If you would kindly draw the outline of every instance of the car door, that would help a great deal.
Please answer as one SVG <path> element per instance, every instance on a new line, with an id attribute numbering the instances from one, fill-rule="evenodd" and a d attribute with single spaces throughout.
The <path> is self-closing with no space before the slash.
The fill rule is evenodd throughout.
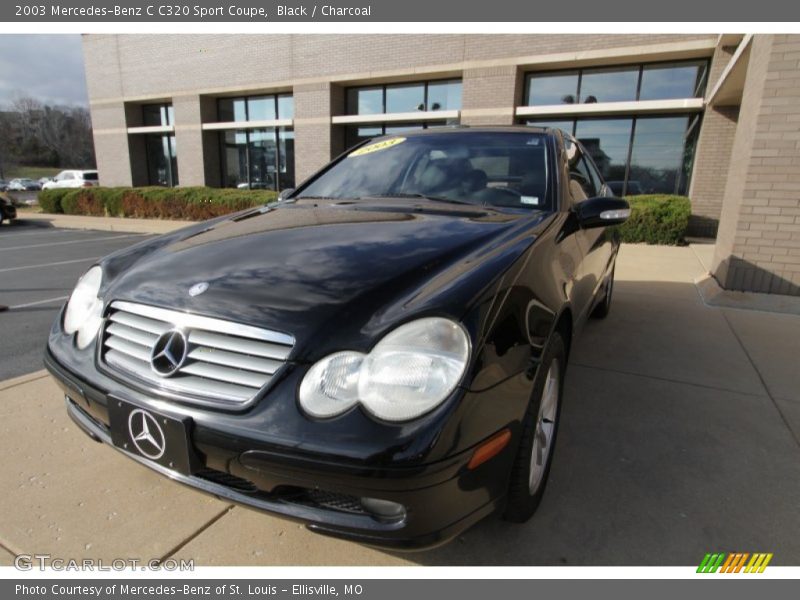
<path id="1" fill-rule="evenodd" d="M 583 323 L 592 307 L 594 298 L 601 283 L 605 268 L 610 258 L 611 246 L 604 228 L 596 228 L 584 229 L 576 227 L 573 234 L 583 257 L 576 271 L 575 314 L 579 323 Z M 597 173 L 592 171 L 592 167 L 581 145 L 574 140 L 565 137 L 564 143 L 567 156 L 568 182 L 568 194 L 573 208 L 585 200 L 602 195 L 603 185 Z"/>
<path id="2" fill-rule="evenodd" d="M 74 172 L 70 171 L 65 171 L 63 175 L 59 184 L 59 187 L 64 188 L 69 188 L 74 187 L 75 177 Z"/>
<path id="3" fill-rule="evenodd" d="M 595 263 L 593 269 L 597 280 L 596 289 L 602 285 L 612 259 L 614 250 L 613 236 L 609 228 L 596 228 L 586 232 L 593 246 L 592 262 Z M 613 197 L 614 193 L 603 180 L 599 170 L 594 162 L 590 153 L 581 146 L 584 159 L 584 164 L 593 184 L 594 195 Z"/>

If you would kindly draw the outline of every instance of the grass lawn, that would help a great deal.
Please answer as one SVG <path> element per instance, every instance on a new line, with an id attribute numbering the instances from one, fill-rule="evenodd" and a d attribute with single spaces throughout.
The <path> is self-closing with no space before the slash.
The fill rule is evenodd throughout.
<path id="1" fill-rule="evenodd" d="M 35 180 L 37 180 L 42 177 L 52 177 L 59 173 L 62 169 L 59 168 L 47 167 L 12 166 L 4 170 L 4 178 L 8 181 L 17 178 L 24 178 L 26 177 Z"/>

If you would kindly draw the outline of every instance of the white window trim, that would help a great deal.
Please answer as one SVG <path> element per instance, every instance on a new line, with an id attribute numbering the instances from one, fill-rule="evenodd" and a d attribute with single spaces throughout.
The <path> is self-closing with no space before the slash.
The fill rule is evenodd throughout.
<path id="1" fill-rule="evenodd" d="M 332 123 L 336 125 L 376 123 L 406 122 L 423 121 L 447 120 L 460 118 L 460 110 L 438 110 L 436 111 L 421 111 L 398 113 L 384 113 L 364 115 L 341 115 L 332 117 Z"/>
<path id="2" fill-rule="evenodd" d="M 202 130 L 220 130 L 243 129 L 265 128 L 284 127 L 292 127 L 294 123 L 294 119 L 274 119 L 270 120 L 242 121 L 217 122 L 203 123 Z"/>
<path id="3" fill-rule="evenodd" d="M 142 134 L 165 133 L 174 133 L 174 126 L 168 125 L 170 126 L 149 126 L 127 127 L 127 134 Z"/>
<path id="4" fill-rule="evenodd" d="M 637 101 L 615 102 L 603 102 L 587 104 L 568 104 L 529 106 L 518 106 L 515 111 L 517 117 L 545 117 L 595 115 L 617 115 L 628 114 L 633 115 L 657 113 L 701 112 L 704 107 L 704 100 L 700 98 Z"/>

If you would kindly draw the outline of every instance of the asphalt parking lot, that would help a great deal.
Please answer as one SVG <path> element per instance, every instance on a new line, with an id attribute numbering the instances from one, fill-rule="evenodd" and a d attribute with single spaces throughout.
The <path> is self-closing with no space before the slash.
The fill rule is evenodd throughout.
<path id="1" fill-rule="evenodd" d="M 83 435 L 66 416 L 62 393 L 40 366 L 40 351 L 57 303 L 38 305 L 47 313 L 41 331 L 17 330 L 13 338 L 29 338 L 35 349 L 25 376 L 0 382 L 0 482 L 0 565 L 11 565 L 15 554 L 45 553 L 62 558 L 192 559 L 202 565 L 697 565 L 706 552 L 772 552 L 774 565 L 800 565 L 800 373 L 797 368 L 800 316 L 707 307 L 692 282 L 706 271 L 709 248 L 624 246 L 618 260 L 614 304 L 607 320 L 590 322 L 574 347 L 567 376 L 561 426 L 548 489 L 537 514 L 526 524 L 514 526 L 492 515 L 446 546 L 426 552 L 399 554 L 315 535 L 296 524 L 224 502 L 171 482 Z M 99 241 L 109 233 L 70 232 L 42 238 L 47 241 L 87 240 L 46 249 L 20 266 L 82 258 L 72 251 L 119 247 L 142 238 L 130 237 Z M 59 268 L 41 267 L 42 279 L 15 282 L 13 305 L 65 294 L 89 262 L 72 264 L 70 275 L 58 280 Z M 50 232 L 33 232 L 6 246 L 30 245 Z M 25 315 L 19 307 L 0 317 L 4 339 L 9 317 Z"/>
<path id="2" fill-rule="evenodd" d="M 73 288 L 77 280 L 97 258 L 147 238 L 141 234 L 54 228 L 44 221 L 27 220 L 23 217 L 9 225 L 4 223 L 0 228 L 0 303 L 9 307 L 8 311 L 0 313 L 0 331 L 3 335 L 0 350 L 0 381 L 39 369 L 42 364 L 42 353 L 47 335 L 54 318 Z"/>

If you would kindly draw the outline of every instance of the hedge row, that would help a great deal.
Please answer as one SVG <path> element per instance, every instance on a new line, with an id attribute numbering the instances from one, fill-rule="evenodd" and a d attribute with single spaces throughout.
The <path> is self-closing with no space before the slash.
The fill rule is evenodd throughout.
<path id="1" fill-rule="evenodd" d="M 207 219 L 266 203 L 277 199 L 277 193 L 273 191 L 226 189 L 200 187 L 178 188 L 146 187 L 140 188 L 97 188 L 47 190 L 39 193 L 39 204 L 45 212 L 101 216 L 195 220 Z M 683 196 L 661 195 L 628 196 L 632 211 L 629 220 L 618 228 L 621 240 L 630 243 L 667 244 L 672 245 L 683 244 L 692 210 L 689 199 Z"/>
<path id="2" fill-rule="evenodd" d="M 43 212 L 98 216 L 192 220 L 204 220 L 277 200 L 277 191 L 222 189 L 200 187 L 172 188 L 155 187 L 124 188 L 89 188 L 44 190 L 37 197 Z"/>
<path id="3" fill-rule="evenodd" d="M 631 207 L 631 216 L 625 223 L 618 227 L 621 241 L 629 243 L 640 243 L 670 245 L 679 245 L 684 243 L 691 213 L 691 206 L 689 198 L 683 196 L 667 195 L 641 195 L 626 197 Z"/>

